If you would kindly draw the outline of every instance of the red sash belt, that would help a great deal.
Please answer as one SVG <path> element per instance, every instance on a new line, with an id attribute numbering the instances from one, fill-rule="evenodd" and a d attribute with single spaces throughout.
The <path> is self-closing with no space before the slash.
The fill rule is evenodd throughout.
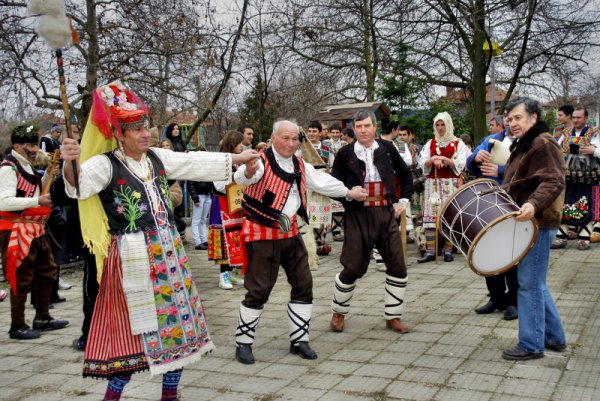
<path id="1" fill-rule="evenodd" d="M 0 231 L 11 231 L 7 250 L 5 271 L 7 280 L 13 293 L 17 294 L 17 288 L 16 271 L 28 254 L 33 240 L 43 235 L 46 232 L 44 228 L 51 211 L 50 207 L 39 206 L 38 207 L 25 209 L 22 214 L 10 212 L 0 211 Z"/>

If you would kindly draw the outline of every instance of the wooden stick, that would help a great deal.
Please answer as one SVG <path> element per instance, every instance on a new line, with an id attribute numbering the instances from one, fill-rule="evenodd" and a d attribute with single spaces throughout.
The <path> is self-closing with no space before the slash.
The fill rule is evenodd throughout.
<path id="1" fill-rule="evenodd" d="M 74 136 L 72 130 L 70 118 L 70 111 L 66 89 L 66 81 L 65 79 L 63 62 L 62 51 L 61 49 L 56 49 L 56 55 L 58 70 L 59 78 L 59 82 L 60 92 L 67 133 L 67 135 L 70 139 L 74 139 Z M 79 196 L 78 168 L 76 160 L 72 160 L 72 165 L 75 183 L 76 194 Z"/>
<path id="2" fill-rule="evenodd" d="M 400 224 L 401 236 L 402 248 L 405 265 L 407 265 L 408 262 L 407 257 L 407 241 L 406 224 L 407 226 L 406 219 L 406 209 L 404 209 L 401 214 L 400 218 L 401 226 Z"/>

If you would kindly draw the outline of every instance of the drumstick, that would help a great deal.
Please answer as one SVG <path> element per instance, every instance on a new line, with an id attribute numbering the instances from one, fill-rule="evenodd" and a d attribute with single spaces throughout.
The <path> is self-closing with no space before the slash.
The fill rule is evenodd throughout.
<path id="1" fill-rule="evenodd" d="M 436 215 L 435 228 L 434 253 L 435 257 L 435 262 L 437 266 L 438 263 L 438 236 L 439 232 L 438 219 Z M 436 194 L 438 191 L 437 167 L 437 165 L 436 167 L 434 163 L 434 187 Z M 435 205 L 436 213 L 437 216 L 437 209 L 438 207 L 439 206 Z"/>

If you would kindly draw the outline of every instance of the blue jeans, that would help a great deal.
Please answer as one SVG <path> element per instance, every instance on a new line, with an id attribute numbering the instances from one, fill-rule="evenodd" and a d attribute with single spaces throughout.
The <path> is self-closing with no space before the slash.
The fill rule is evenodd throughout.
<path id="1" fill-rule="evenodd" d="M 201 244 L 207 242 L 208 238 L 207 231 L 208 214 L 209 214 L 211 203 L 211 195 L 199 195 L 199 200 L 198 205 L 194 204 L 193 206 L 192 223 L 192 229 L 193 241 L 196 246 Z"/>
<path id="2" fill-rule="evenodd" d="M 519 335 L 519 348 L 528 352 L 538 353 L 543 352 L 546 344 L 565 344 L 566 340 L 560 317 L 546 282 L 551 242 L 556 234 L 557 229 L 540 229 L 535 244 L 527 255 L 518 265 L 518 275 L 519 287 L 518 291 Z"/>

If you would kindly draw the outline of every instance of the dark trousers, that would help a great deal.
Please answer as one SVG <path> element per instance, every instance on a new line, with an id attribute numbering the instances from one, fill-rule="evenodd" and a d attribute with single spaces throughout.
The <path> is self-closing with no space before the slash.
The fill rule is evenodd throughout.
<path id="1" fill-rule="evenodd" d="M 404 278 L 408 275 L 402 249 L 402 243 L 398 224 L 394 216 L 394 210 L 391 206 L 369 207 L 347 210 L 344 220 L 344 231 L 345 235 L 340 262 L 344 266 L 339 278 L 343 284 L 352 284 L 366 273 L 370 260 L 370 255 L 375 245 L 376 246 L 386 266 L 386 274 L 398 278 Z"/>
<path id="2" fill-rule="evenodd" d="M 86 248 L 84 257 L 83 258 L 84 262 L 83 291 L 83 310 L 84 318 L 82 326 L 82 336 L 87 339 L 89 332 L 93 313 L 99 289 L 99 284 L 97 280 L 97 272 L 95 256 L 89 253 Z"/>
<path id="3" fill-rule="evenodd" d="M 301 235 L 292 238 L 277 240 L 251 241 L 247 243 L 248 267 L 244 279 L 244 285 L 247 291 L 243 304 L 247 307 L 257 309 L 263 306 L 267 301 L 276 282 L 280 266 L 284 269 L 288 282 L 291 286 L 290 300 L 308 303 L 312 303 L 313 295 L 312 290 L 313 284 L 308 262 L 308 254 Z"/>
<path id="4" fill-rule="evenodd" d="M 506 308 L 508 305 L 517 306 L 517 292 L 519 287 L 518 278 L 518 268 L 516 267 L 498 275 L 485 278 L 487 287 L 490 294 L 490 301 L 499 308 Z"/>
<path id="5" fill-rule="evenodd" d="M 28 293 L 31 289 L 34 276 L 37 276 L 36 302 L 36 318 L 45 319 L 49 318 L 48 308 L 53 284 L 56 279 L 57 266 L 54 261 L 50 247 L 45 236 L 33 239 L 29 252 L 16 271 L 17 293 L 11 290 L 10 294 L 11 308 L 11 328 L 17 328 L 25 323 L 25 306 Z M 10 235 L 10 231 L 2 231 L 0 234 L 0 249 L 2 253 L 2 265 L 6 268 L 6 258 L 9 239 Z"/>

